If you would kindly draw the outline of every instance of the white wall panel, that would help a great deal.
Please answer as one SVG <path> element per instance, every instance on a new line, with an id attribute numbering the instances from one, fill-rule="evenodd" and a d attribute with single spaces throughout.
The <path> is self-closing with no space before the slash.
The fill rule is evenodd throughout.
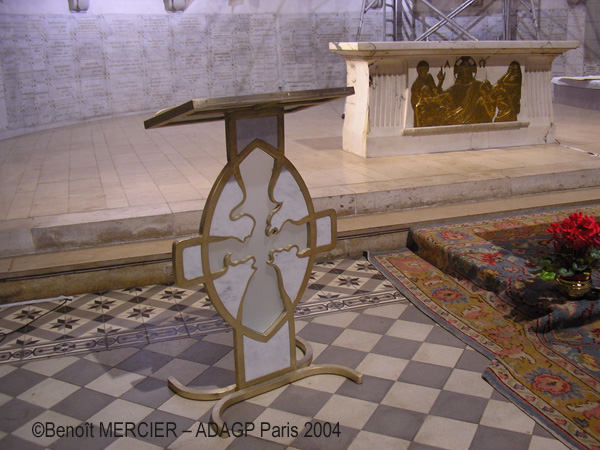
<path id="1" fill-rule="evenodd" d="M 345 66 L 341 58 L 328 50 L 329 41 L 355 41 L 362 0 L 186 0 L 187 8 L 184 12 L 169 13 L 165 11 L 163 0 L 89 0 L 89 10 L 84 13 L 69 13 L 67 0 L 1 0 L 0 5 L 0 90 L 0 138 L 48 127 L 104 116 L 156 110 L 196 98 L 344 86 L 346 81 Z M 563 0 L 542 4 L 541 23 L 545 38 L 556 39 L 574 38 L 583 40 L 587 18 L 598 14 L 586 14 L 586 6 L 568 7 Z M 581 49 L 556 60 L 553 75 L 577 75 L 597 70 L 600 56 L 590 57 Z M 361 40 L 378 41 L 382 36 L 382 11 L 370 11 L 365 17 Z M 480 39 L 497 39 L 502 18 L 495 13 L 485 17 L 473 27 L 472 32 L 481 34 Z M 598 0 L 588 0 L 589 7 L 596 11 Z"/>

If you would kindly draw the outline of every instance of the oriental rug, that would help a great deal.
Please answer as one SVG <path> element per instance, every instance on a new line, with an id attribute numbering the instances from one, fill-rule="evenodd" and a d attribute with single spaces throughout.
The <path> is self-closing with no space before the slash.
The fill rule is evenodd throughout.
<path id="1" fill-rule="evenodd" d="M 597 288 L 582 300 L 572 301 L 564 299 L 551 282 L 543 281 L 536 275 L 537 262 L 551 250 L 550 237 L 546 230 L 551 222 L 562 221 L 570 212 L 581 211 L 589 215 L 600 216 L 600 205 L 566 210 L 546 210 L 533 213 L 469 222 L 414 228 L 411 232 L 411 238 L 418 248 L 417 254 L 407 249 L 368 255 L 371 262 L 413 303 L 445 328 L 492 360 L 482 376 L 499 391 L 550 431 L 565 444 L 573 448 L 600 449 L 600 302 Z"/>

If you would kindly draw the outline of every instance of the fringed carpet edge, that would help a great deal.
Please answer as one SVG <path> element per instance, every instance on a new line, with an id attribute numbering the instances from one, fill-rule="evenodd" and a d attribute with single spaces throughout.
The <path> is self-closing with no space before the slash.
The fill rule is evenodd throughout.
<path id="1" fill-rule="evenodd" d="M 489 350 L 467 334 L 451 324 L 440 315 L 431 309 L 422 295 L 417 294 L 418 289 L 414 284 L 412 289 L 408 287 L 411 283 L 408 278 L 402 282 L 390 274 L 388 270 L 381 264 L 377 258 L 378 256 L 401 252 L 405 251 L 410 252 L 407 248 L 402 250 L 390 252 L 377 252 L 375 253 L 367 252 L 367 258 L 388 280 L 388 281 L 418 309 L 433 320 L 444 329 L 470 346 L 491 360 L 495 357 L 494 353 Z"/>
<path id="2" fill-rule="evenodd" d="M 396 254 L 409 253 L 420 260 L 447 280 L 458 285 L 457 281 L 412 253 L 408 248 L 403 250 L 371 253 L 367 253 L 368 260 L 417 308 L 449 332 L 491 360 L 490 366 L 485 370 L 482 376 L 491 386 L 508 399 L 567 446 L 576 449 L 600 449 L 600 443 L 593 437 L 582 431 L 576 424 L 569 420 L 557 410 L 534 394 L 516 378 L 509 367 L 496 357 L 497 355 L 484 344 L 486 337 L 461 324 L 460 320 L 455 320 L 451 312 L 440 307 L 434 302 L 408 277 L 396 268 L 393 274 L 384 257 Z M 480 290 L 475 285 L 474 290 Z"/>

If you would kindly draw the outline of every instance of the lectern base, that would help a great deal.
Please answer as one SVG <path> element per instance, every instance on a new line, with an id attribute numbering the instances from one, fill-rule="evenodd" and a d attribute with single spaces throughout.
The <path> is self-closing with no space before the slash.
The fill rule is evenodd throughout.
<path id="1" fill-rule="evenodd" d="M 211 416 L 211 424 L 218 435 L 224 438 L 230 436 L 222 418 L 223 412 L 230 406 L 310 376 L 327 374 L 343 376 L 358 384 L 362 383 L 362 374 L 355 370 L 344 366 L 332 364 L 310 365 L 312 361 L 312 349 L 306 341 L 296 336 L 296 347 L 300 349 L 304 355 L 302 359 L 298 360 L 298 369 L 244 389 L 236 390 L 236 385 L 231 385 L 223 388 L 213 389 L 196 389 L 185 386 L 173 377 L 168 377 L 168 386 L 178 395 L 187 399 L 207 401 L 221 399 L 214 405 Z"/>

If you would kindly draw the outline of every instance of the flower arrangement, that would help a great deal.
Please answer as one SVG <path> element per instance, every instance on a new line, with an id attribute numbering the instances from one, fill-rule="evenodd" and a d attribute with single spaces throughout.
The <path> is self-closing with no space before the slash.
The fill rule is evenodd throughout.
<path id="1" fill-rule="evenodd" d="M 554 253 L 545 258 L 541 263 L 542 269 L 541 277 L 545 280 L 552 280 L 558 275 L 573 280 L 582 280 L 588 278 L 592 271 L 600 265 L 600 225 L 594 217 L 579 212 L 571 214 L 561 222 L 552 223 L 547 231 L 552 234 Z"/>

